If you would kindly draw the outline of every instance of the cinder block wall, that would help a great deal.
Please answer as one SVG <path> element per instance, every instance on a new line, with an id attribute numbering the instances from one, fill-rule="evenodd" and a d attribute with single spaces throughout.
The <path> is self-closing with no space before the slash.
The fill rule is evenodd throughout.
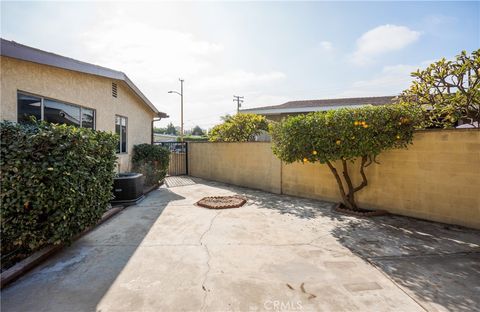
<path id="1" fill-rule="evenodd" d="M 203 178 L 266 191 L 274 193 L 281 193 L 281 187 L 280 178 L 281 170 L 281 163 L 279 159 L 275 157 L 271 151 L 271 144 L 267 142 L 235 143 L 213 143 L 189 142 L 188 151 L 189 175 Z"/>
<path id="2" fill-rule="evenodd" d="M 417 217 L 423 219 L 480 228 L 480 130 L 432 130 L 416 132 L 413 145 L 406 150 L 392 150 L 382 154 L 377 158 L 381 165 L 373 164 L 365 170 L 370 184 L 357 194 L 357 199 L 362 207 L 383 209 L 395 214 Z M 340 201 L 337 185 L 327 165 L 297 163 L 286 165 L 279 162 L 272 153 L 270 143 L 189 143 L 189 166 L 191 175 L 213 180 L 279 193 L 304 197 L 334 201 Z M 360 178 L 357 167 L 352 167 L 350 172 L 354 181 L 359 182 Z"/>

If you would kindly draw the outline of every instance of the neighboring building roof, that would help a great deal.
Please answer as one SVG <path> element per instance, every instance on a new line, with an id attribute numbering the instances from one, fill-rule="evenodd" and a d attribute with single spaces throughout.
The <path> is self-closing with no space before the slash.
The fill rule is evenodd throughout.
<path id="1" fill-rule="evenodd" d="M 49 52 L 38 49 L 1 38 L 0 55 L 22 60 L 69 70 L 85 73 L 112 79 L 124 81 L 139 98 L 154 112 L 160 117 L 165 118 L 169 115 L 158 111 L 158 110 L 128 77 L 125 73 L 96 65 L 80 61 Z"/>
<path id="2" fill-rule="evenodd" d="M 311 100 L 291 101 L 280 105 L 259 107 L 257 108 L 244 109 L 240 112 L 253 113 L 267 115 L 272 115 L 284 113 L 301 113 L 319 111 L 323 111 L 348 107 L 360 107 L 366 105 L 379 105 L 390 104 L 395 97 L 396 96 L 383 96 L 379 97 L 372 97 L 350 98 L 327 99 L 319 100 Z"/>

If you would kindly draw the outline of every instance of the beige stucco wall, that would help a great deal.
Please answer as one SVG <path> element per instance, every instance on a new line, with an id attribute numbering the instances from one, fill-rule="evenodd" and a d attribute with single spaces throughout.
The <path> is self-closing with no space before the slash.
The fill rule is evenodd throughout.
<path id="1" fill-rule="evenodd" d="M 143 103 L 130 89 L 123 81 L 116 81 L 111 79 L 57 68 L 2 56 L 0 60 L 1 85 L 0 100 L 0 120 L 17 121 L 17 91 L 22 91 L 57 100 L 92 108 L 96 110 L 96 129 L 115 133 L 115 115 L 120 115 L 128 117 L 127 134 L 128 154 L 118 154 L 120 171 L 130 171 L 130 163 L 133 144 L 151 143 L 151 122 L 155 113 Z M 113 98 L 112 93 L 112 82 L 116 82 L 118 86 L 118 98 Z"/>
<path id="2" fill-rule="evenodd" d="M 358 201 L 362 207 L 367 207 L 387 210 L 392 213 L 436 221 L 480 228 L 480 130 L 443 130 L 439 131 L 422 131 L 415 134 L 414 144 L 406 150 L 391 150 L 378 156 L 379 165 L 374 164 L 365 170 L 369 180 L 369 185 L 358 193 Z M 326 165 L 297 163 L 279 166 L 271 166 L 275 161 L 269 143 L 263 143 L 262 148 L 257 148 L 255 143 L 189 143 L 191 174 L 199 177 L 291 195 L 334 201 L 340 201 L 337 185 L 331 173 Z M 355 181 L 360 182 L 358 171 L 352 169 L 351 173 Z M 255 153 L 253 157 L 248 156 L 251 150 Z M 246 173 L 239 176 L 243 169 Z"/>
<path id="3" fill-rule="evenodd" d="M 188 151 L 188 157 L 189 175 L 257 189 L 275 193 L 280 193 L 280 180 L 281 163 L 271 152 L 271 144 L 264 142 L 240 143 L 197 143 L 189 142 Z"/>

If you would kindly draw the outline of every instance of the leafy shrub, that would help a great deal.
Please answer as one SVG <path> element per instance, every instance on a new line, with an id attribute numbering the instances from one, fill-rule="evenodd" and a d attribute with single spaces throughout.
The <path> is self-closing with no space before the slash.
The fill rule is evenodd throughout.
<path id="1" fill-rule="evenodd" d="M 145 144 L 140 144 L 133 147 L 133 157 L 132 155 L 133 170 L 140 173 L 144 174 L 145 178 L 145 185 L 155 185 L 166 176 L 167 170 L 169 165 L 170 151 L 163 147 L 157 145 Z"/>
<path id="2" fill-rule="evenodd" d="M 358 210 L 354 195 L 366 186 L 368 182 L 364 169 L 375 161 L 375 157 L 385 150 L 396 148 L 406 148 L 412 140 L 415 125 L 418 119 L 418 113 L 400 105 L 391 105 L 387 106 L 367 106 L 362 108 L 333 110 L 289 117 L 271 126 L 274 154 L 287 163 L 299 161 L 304 163 L 311 162 L 326 163 L 332 172 L 338 184 L 343 202 L 347 207 L 353 210 Z M 354 186 L 349 174 L 348 165 L 358 158 L 362 159 L 359 168 L 362 181 L 358 186 Z M 334 163 L 337 159 L 341 163 L 344 181 L 343 182 Z"/>
<path id="3" fill-rule="evenodd" d="M 0 177 L 1 187 L 0 195 L 1 207 L 1 251 L 2 256 L 18 249 L 29 254 L 45 245 L 67 242 L 74 236 L 90 226 L 96 224 L 106 210 L 112 195 L 112 187 L 116 161 L 115 151 L 117 140 L 114 135 L 89 129 L 44 123 L 36 123 L 25 125 L 8 122 L 0 122 L 1 137 L 0 156 L 1 173 Z"/>
<path id="4" fill-rule="evenodd" d="M 203 136 L 205 134 L 203 129 L 201 128 L 199 127 L 201 126 L 196 125 L 193 129 L 191 134 L 194 135 L 199 136 Z"/>
<path id="5" fill-rule="evenodd" d="M 185 141 L 183 142 L 203 142 L 208 141 L 208 137 L 203 135 L 201 136 L 184 136 L 183 140 Z M 181 140 L 181 138 L 179 136 L 177 139 L 177 142 L 180 142 Z"/>
<path id="6" fill-rule="evenodd" d="M 256 135 L 260 134 L 262 130 L 268 131 L 268 122 L 264 116 L 253 114 L 245 114 L 241 113 L 233 116 L 226 116 L 224 123 L 215 126 L 209 133 L 209 141 L 216 142 L 241 142 L 254 141 Z"/>
<path id="7" fill-rule="evenodd" d="M 417 71 L 411 74 L 415 79 L 412 83 L 409 89 L 405 90 L 399 98 L 400 101 L 411 106 L 422 108 L 424 116 L 424 121 L 421 126 L 426 127 L 439 127 L 448 128 L 453 126 L 459 121 L 470 124 L 478 129 L 480 122 L 480 48 L 469 55 L 464 51 L 452 61 L 448 61 L 444 59 L 431 64 L 426 69 Z"/>

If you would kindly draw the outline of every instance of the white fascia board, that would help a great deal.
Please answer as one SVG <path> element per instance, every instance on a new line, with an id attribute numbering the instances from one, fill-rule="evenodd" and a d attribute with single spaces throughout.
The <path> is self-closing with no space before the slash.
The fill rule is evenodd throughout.
<path id="1" fill-rule="evenodd" d="M 275 115 L 289 113 L 304 113 L 321 111 L 325 111 L 338 109 L 343 108 L 356 108 L 361 107 L 366 105 L 357 104 L 359 105 L 340 105 L 336 106 L 314 107 L 289 108 L 275 109 L 276 108 L 268 109 L 252 109 L 240 110 L 240 112 L 257 114 L 262 115 Z"/>

